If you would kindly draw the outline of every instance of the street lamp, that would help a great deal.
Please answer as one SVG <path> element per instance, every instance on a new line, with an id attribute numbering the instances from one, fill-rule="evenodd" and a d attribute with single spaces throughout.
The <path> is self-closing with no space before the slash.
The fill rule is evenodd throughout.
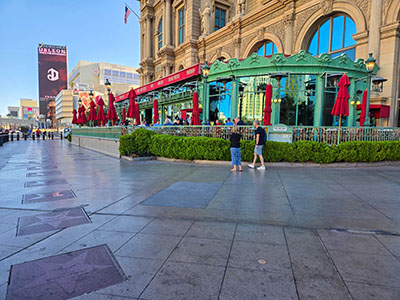
<path id="1" fill-rule="evenodd" d="M 207 93 L 208 95 L 207 88 L 208 90 L 208 85 L 207 81 L 209 76 L 210 70 L 210 65 L 209 67 L 207 60 L 203 66 L 202 65 L 201 71 L 202 69 L 203 81 L 203 125 L 206 125 L 207 123 L 209 109 L 208 104 Z"/>
<path id="2" fill-rule="evenodd" d="M 370 100 L 371 89 L 372 77 L 372 73 L 374 70 L 376 62 L 377 61 L 373 58 L 372 53 L 369 53 L 369 57 L 368 58 L 365 62 L 366 68 L 368 74 L 367 81 L 368 86 L 367 93 L 366 113 L 364 125 L 362 126 L 366 127 L 370 126 L 369 112 Z"/>
<path id="3" fill-rule="evenodd" d="M 269 76 L 277 81 L 277 97 L 274 101 L 275 105 L 274 106 L 274 118 L 273 120 L 274 124 L 279 124 L 280 120 L 280 103 L 282 102 L 280 88 L 281 90 L 281 81 L 282 79 L 287 77 L 288 75 L 285 73 L 274 73 Z"/>
<path id="4" fill-rule="evenodd" d="M 105 79 L 105 85 L 107 89 L 108 93 L 112 92 L 111 91 L 111 84 L 108 79 Z"/>

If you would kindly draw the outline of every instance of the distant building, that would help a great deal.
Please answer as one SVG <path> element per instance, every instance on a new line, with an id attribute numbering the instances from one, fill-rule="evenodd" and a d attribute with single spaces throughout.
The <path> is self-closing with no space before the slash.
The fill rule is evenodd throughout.
<path id="1" fill-rule="evenodd" d="M 20 111 L 19 116 L 24 119 L 38 119 L 39 117 L 39 108 L 37 100 L 29 99 L 20 99 Z"/>
<path id="2" fill-rule="evenodd" d="M 12 106 L 8 106 L 8 114 L 9 116 L 18 118 L 19 117 L 20 107 Z"/>
<path id="3" fill-rule="evenodd" d="M 91 90 L 106 94 L 105 79 L 108 79 L 112 85 L 111 88 L 114 95 L 122 94 L 133 88 L 139 87 L 140 82 L 139 75 L 136 71 L 136 68 L 101 62 L 93 63 L 95 62 L 79 61 L 69 75 L 69 88 L 71 89 L 87 91 L 87 90 Z"/>

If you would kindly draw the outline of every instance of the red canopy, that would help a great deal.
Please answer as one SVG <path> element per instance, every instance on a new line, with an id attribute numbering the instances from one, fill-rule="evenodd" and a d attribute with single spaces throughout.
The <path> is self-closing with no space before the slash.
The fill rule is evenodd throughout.
<path id="1" fill-rule="evenodd" d="M 199 96 L 196 90 L 193 95 L 193 112 L 192 114 L 191 125 L 201 125 L 200 121 L 199 104 Z"/>
<path id="2" fill-rule="evenodd" d="M 365 120 L 366 115 L 367 99 L 367 89 L 366 89 L 363 94 L 363 97 L 361 107 L 360 122 L 360 126 L 363 127 Z"/>
<path id="3" fill-rule="evenodd" d="M 102 126 L 104 122 L 105 124 L 106 119 L 104 111 L 104 108 L 103 108 L 105 104 L 103 99 L 101 98 L 99 98 L 97 102 L 97 104 L 99 107 L 97 115 L 98 126 Z"/>
<path id="4" fill-rule="evenodd" d="M 136 94 L 134 90 L 132 88 L 129 93 L 129 98 L 130 100 L 128 109 L 127 113 L 127 117 L 130 118 L 135 118 L 135 104 Z"/>
<path id="5" fill-rule="evenodd" d="M 127 108 L 123 107 L 122 112 L 122 122 L 125 123 L 126 119 L 126 109 Z"/>
<path id="6" fill-rule="evenodd" d="M 340 116 L 340 117 L 349 115 L 349 110 L 348 99 L 350 98 L 348 90 L 349 85 L 350 87 L 350 82 L 348 77 L 345 73 L 341 78 L 338 84 L 339 89 L 335 104 L 332 110 L 331 114 L 334 116 Z"/>
<path id="7" fill-rule="evenodd" d="M 77 116 L 77 112 L 75 108 L 73 111 L 73 115 L 72 124 L 78 124 Z"/>
<path id="8" fill-rule="evenodd" d="M 155 98 L 153 102 L 154 108 L 154 125 L 159 119 L 158 104 L 158 100 L 156 99 Z"/>
<path id="9" fill-rule="evenodd" d="M 109 120 L 114 121 L 118 120 L 118 116 L 116 112 L 116 110 L 114 104 L 115 99 L 113 94 L 111 92 L 109 95 L 109 103 L 108 112 L 106 118 Z"/>
<path id="10" fill-rule="evenodd" d="M 273 85 L 269 84 L 266 86 L 265 99 L 264 117 L 263 124 L 265 126 L 271 126 L 271 115 L 272 111 L 271 107 L 272 101 L 271 103 L 272 95 L 272 86 Z"/>
<path id="11" fill-rule="evenodd" d="M 96 105 L 93 100 L 90 103 L 90 110 L 88 118 L 89 121 L 96 121 L 97 117 L 96 116 Z"/>

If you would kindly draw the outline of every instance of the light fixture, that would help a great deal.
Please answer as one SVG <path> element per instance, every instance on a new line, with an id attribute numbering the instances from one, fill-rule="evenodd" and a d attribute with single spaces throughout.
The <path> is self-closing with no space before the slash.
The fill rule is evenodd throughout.
<path id="1" fill-rule="evenodd" d="M 285 73 L 275 73 L 271 75 L 270 76 L 270 77 L 276 80 L 277 80 L 278 84 L 279 85 L 280 85 L 281 79 L 287 77 L 287 74 Z"/>
<path id="2" fill-rule="evenodd" d="M 201 69 L 202 69 L 202 71 L 203 77 L 207 79 L 209 77 L 210 69 L 210 65 L 209 67 L 207 60 L 204 65 L 203 65 Z"/>
<path id="3" fill-rule="evenodd" d="M 368 58 L 365 62 L 366 68 L 368 73 L 372 73 L 374 69 L 376 61 L 373 57 L 371 52 L 370 54 L 369 52 L 369 56 Z"/>
<path id="4" fill-rule="evenodd" d="M 111 90 L 111 84 L 107 78 L 105 80 L 105 85 L 107 89 L 108 92 L 112 91 Z"/>
<path id="5" fill-rule="evenodd" d="M 281 103 L 282 101 L 282 99 L 278 99 L 278 102 Z"/>
<path id="6" fill-rule="evenodd" d="M 380 77 L 376 77 L 372 79 L 373 87 L 373 91 L 376 92 L 381 93 L 383 90 L 383 83 L 387 81 L 387 79 L 385 78 Z"/>

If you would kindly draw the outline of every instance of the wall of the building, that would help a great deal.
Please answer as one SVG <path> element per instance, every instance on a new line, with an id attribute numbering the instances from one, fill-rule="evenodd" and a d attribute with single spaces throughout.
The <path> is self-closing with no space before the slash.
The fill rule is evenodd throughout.
<path id="1" fill-rule="evenodd" d="M 373 53 L 380 67 L 378 75 L 387 78 L 383 93 L 372 95 L 371 103 L 391 105 L 391 117 L 386 123 L 391 126 L 396 126 L 399 118 L 400 84 L 400 1 L 396 0 L 246 0 L 244 15 L 237 15 L 237 5 L 240 1 L 222 0 L 141 0 L 141 65 L 140 72 L 142 84 L 167 75 L 182 68 L 188 67 L 198 62 L 213 61 L 221 57 L 243 59 L 249 56 L 260 41 L 269 40 L 275 43 L 279 52 L 292 54 L 306 48 L 318 22 L 336 13 L 345 13 L 356 23 L 357 33 L 352 37 L 357 41 L 356 58 L 366 59 L 369 52 Z M 220 6 L 227 9 L 227 23 L 225 27 L 215 32 L 201 33 L 201 20 L 199 8 L 202 12 L 207 2 L 211 8 L 210 27 L 214 29 L 215 8 Z M 178 9 L 184 6 L 186 10 L 185 21 L 185 41 L 181 45 L 177 44 L 177 27 Z M 163 16 L 163 48 L 159 52 L 157 45 L 157 27 L 161 16 Z M 171 36 L 171 43 L 167 46 L 165 37 L 167 25 Z M 169 2 L 171 14 L 167 17 L 166 13 Z"/>

